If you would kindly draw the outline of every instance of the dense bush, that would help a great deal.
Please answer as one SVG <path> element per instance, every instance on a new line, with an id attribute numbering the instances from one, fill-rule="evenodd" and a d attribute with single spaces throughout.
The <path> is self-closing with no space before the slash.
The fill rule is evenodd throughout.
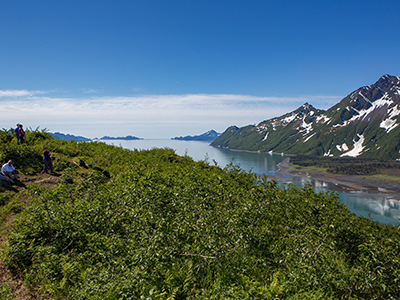
<path id="1" fill-rule="evenodd" d="M 145 151 L 132 151 L 99 143 L 69 143 L 48 139 L 56 154 L 67 159 L 81 159 L 94 164 L 97 168 L 66 168 L 54 189 L 32 186 L 25 188 L 30 197 L 30 206 L 22 212 L 12 226 L 3 255 L 9 269 L 16 275 L 21 276 L 32 289 L 37 289 L 61 299 L 346 299 L 378 299 L 399 297 L 400 239 L 398 228 L 377 223 L 350 213 L 334 194 L 326 192 L 315 193 L 311 186 L 297 188 L 291 185 L 285 187 L 260 179 L 232 164 L 223 169 L 209 165 L 207 161 L 195 162 L 189 157 L 179 157 L 170 149 L 156 149 Z M 6 196 L 3 202 L 11 202 Z"/>

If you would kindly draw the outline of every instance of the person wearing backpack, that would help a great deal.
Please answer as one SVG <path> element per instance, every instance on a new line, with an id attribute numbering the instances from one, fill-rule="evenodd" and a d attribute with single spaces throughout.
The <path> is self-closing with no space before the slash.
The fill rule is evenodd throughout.
<path id="1" fill-rule="evenodd" d="M 17 126 L 14 131 L 15 131 L 15 133 L 17 140 L 17 145 L 21 144 L 20 143 L 20 139 L 19 130 L 20 125 L 19 123 L 15 126 Z"/>
<path id="2" fill-rule="evenodd" d="M 24 144 L 22 143 L 26 142 L 25 137 L 25 131 L 23 129 L 23 125 L 21 124 L 19 124 L 19 128 L 18 133 L 19 131 L 20 144 Z"/>
<path id="3" fill-rule="evenodd" d="M 48 173 L 48 169 L 50 169 L 50 172 L 53 173 L 54 173 L 54 167 L 53 169 L 52 159 L 47 147 L 44 147 L 43 156 L 44 169 L 43 169 L 42 173 Z"/>

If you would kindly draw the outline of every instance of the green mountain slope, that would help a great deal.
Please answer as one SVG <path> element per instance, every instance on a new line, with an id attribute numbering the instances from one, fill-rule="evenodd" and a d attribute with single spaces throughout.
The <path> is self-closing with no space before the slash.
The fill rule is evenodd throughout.
<path id="1" fill-rule="evenodd" d="M 400 110 L 400 77 L 383 75 L 375 84 L 363 87 L 351 93 L 337 104 L 325 111 L 317 109 L 307 103 L 296 110 L 280 117 L 264 121 L 255 126 L 250 125 L 241 128 L 235 127 L 230 127 L 216 140 L 211 144 L 214 146 L 235 149 L 267 152 L 272 151 L 289 154 L 321 155 L 330 156 L 370 157 L 386 159 L 395 159 L 400 158 L 399 152 L 400 148 L 400 127 L 398 126 Z"/>

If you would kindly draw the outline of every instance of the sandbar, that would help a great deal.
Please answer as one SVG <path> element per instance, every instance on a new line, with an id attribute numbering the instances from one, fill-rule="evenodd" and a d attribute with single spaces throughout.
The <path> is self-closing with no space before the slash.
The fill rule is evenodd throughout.
<path id="1" fill-rule="evenodd" d="M 280 169 L 275 173 L 281 176 L 277 177 L 269 176 L 269 179 L 274 179 L 279 182 L 290 183 L 293 181 L 293 177 L 299 177 L 311 180 L 312 179 L 331 183 L 334 189 L 332 190 L 346 192 L 378 194 L 400 195 L 400 184 L 396 182 L 389 182 L 381 180 L 373 179 L 368 176 L 358 176 L 334 174 L 323 171 L 311 171 L 307 169 L 300 169 L 298 170 L 289 165 L 290 158 L 287 158 L 278 165 Z"/>

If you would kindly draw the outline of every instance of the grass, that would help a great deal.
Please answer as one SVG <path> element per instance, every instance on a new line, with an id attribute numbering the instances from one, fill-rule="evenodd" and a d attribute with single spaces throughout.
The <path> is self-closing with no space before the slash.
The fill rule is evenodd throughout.
<path id="1" fill-rule="evenodd" d="M 340 176 L 349 176 L 362 178 L 391 183 L 400 183 L 400 177 L 397 172 L 395 172 L 391 169 L 378 169 L 379 174 L 367 175 L 356 175 L 336 174 L 328 171 L 328 168 L 324 168 L 315 166 L 301 166 L 294 164 L 290 162 L 288 166 L 292 167 L 292 171 L 295 171 L 301 173 L 307 173 L 305 172 L 314 173 L 324 173 L 329 176 L 335 175 Z"/>
<path id="2" fill-rule="evenodd" d="M 322 168 L 314 166 L 303 167 L 303 166 L 296 165 L 292 163 L 288 163 L 288 166 L 292 167 L 292 170 L 299 172 L 321 172 L 328 173 L 327 170 L 327 168 Z"/>
<path id="3" fill-rule="evenodd" d="M 400 176 L 395 175 L 383 174 L 374 174 L 376 175 L 365 176 L 363 177 L 367 177 L 366 178 L 378 181 L 386 182 L 391 183 L 399 183 L 400 185 Z"/>

